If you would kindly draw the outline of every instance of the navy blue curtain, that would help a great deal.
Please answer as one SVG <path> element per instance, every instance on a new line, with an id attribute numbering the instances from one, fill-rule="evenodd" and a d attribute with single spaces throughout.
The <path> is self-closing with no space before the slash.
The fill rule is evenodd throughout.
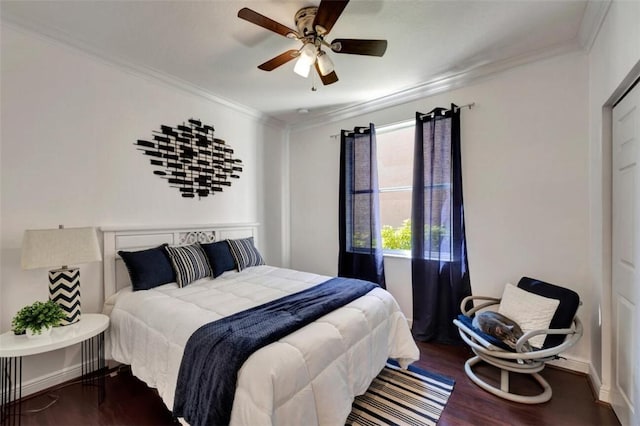
<path id="1" fill-rule="evenodd" d="M 338 275 L 342 277 L 357 278 L 375 282 L 385 289 L 385 281 L 380 224 L 375 128 L 371 123 L 368 128 L 359 127 L 351 131 L 341 131 L 340 183 L 339 208 L 339 262 Z"/>
<path id="2" fill-rule="evenodd" d="M 437 108 L 427 114 L 416 113 L 416 129 L 414 157 L 412 204 L 412 270 L 413 316 L 412 332 L 416 340 L 458 344 L 461 340 L 452 321 L 460 312 L 460 301 L 471 293 L 465 236 L 460 145 L 460 111 L 454 104 L 450 109 Z"/>

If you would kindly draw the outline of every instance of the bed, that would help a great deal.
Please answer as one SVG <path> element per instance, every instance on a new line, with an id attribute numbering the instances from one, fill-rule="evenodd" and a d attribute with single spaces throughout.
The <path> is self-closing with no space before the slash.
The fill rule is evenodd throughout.
<path id="1" fill-rule="evenodd" d="M 111 318 L 107 349 L 109 358 L 131 366 L 132 373 L 157 391 L 167 407 L 172 410 L 178 373 L 186 342 L 194 331 L 204 324 L 264 303 L 310 288 L 331 278 L 325 276 L 265 265 L 249 267 L 241 271 L 228 271 L 214 279 L 202 278 L 181 289 L 173 282 L 145 291 L 132 291 L 126 269 L 116 253 L 120 250 L 138 250 L 162 244 L 181 245 L 197 242 L 206 243 L 228 239 L 252 237 L 257 241 L 257 223 L 226 225 L 204 225 L 184 227 L 102 228 L 104 239 L 105 311 Z M 377 288 L 291 334 L 253 353 L 239 370 L 231 417 L 231 425 L 333 425 L 344 424 L 355 396 L 363 394 L 389 358 L 394 358 L 404 367 L 419 358 L 419 351 L 413 340 L 406 320 L 392 296 L 383 289 Z"/>

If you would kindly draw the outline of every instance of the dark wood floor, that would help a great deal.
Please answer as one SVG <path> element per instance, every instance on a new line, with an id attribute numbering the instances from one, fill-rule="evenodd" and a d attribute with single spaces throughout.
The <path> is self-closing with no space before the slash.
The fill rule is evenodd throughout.
<path id="1" fill-rule="evenodd" d="M 463 370 L 463 363 L 471 354 L 468 348 L 434 344 L 419 343 L 421 357 L 417 364 L 421 368 L 454 378 L 456 382 L 454 390 L 438 424 L 442 426 L 465 425 L 599 425 L 620 425 L 610 407 L 596 402 L 586 376 L 548 367 L 541 373 L 549 382 L 553 390 L 553 399 L 547 403 L 533 406 L 509 402 L 494 396 L 480 389 L 467 378 Z M 75 384 L 51 391 L 59 397 L 58 403 L 39 413 L 23 413 L 22 425 L 173 425 L 177 424 L 156 393 L 125 370 L 116 376 L 107 378 L 107 398 L 98 408 L 96 389 Z M 23 402 L 23 411 L 41 407 L 52 401 L 46 392 Z M 513 380 L 514 389 L 528 388 L 529 382 Z"/>
<path id="2" fill-rule="evenodd" d="M 473 355 L 469 347 L 419 343 L 421 356 L 417 364 L 421 368 L 454 378 L 456 382 L 453 392 L 438 424 L 442 426 L 475 425 L 552 425 L 572 426 L 595 425 L 600 426 L 620 424 L 612 409 L 607 405 L 596 402 L 587 376 L 550 367 L 546 368 L 540 373 L 549 383 L 553 391 L 553 398 L 547 404 L 529 405 L 510 402 L 492 395 L 475 385 L 464 373 L 464 362 Z M 521 380 L 520 375 L 511 374 L 511 390 L 524 394 L 537 393 L 537 383 L 530 378 Z M 478 371 L 495 378 L 495 385 L 499 385 L 499 373 L 487 368 Z M 535 392 L 526 392 L 533 388 Z"/>

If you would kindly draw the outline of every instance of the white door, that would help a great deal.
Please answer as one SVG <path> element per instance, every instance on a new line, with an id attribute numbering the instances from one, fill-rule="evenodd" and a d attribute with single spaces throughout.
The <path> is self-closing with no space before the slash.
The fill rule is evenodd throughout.
<path id="1" fill-rule="evenodd" d="M 636 402 L 640 396 L 638 390 L 638 348 L 640 328 L 637 324 L 638 316 L 638 291 L 640 285 L 640 188 L 638 163 L 640 151 L 640 85 L 636 85 L 613 110 L 613 159 L 612 248 L 612 328 L 613 352 L 612 367 L 612 399 L 614 410 L 623 425 L 636 425 L 640 424 L 639 407 Z"/>

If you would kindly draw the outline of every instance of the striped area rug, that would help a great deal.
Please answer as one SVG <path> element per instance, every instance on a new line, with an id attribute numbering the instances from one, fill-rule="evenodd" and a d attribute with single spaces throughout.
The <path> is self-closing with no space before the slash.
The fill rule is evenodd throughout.
<path id="1" fill-rule="evenodd" d="M 401 369 L 393 360 L 389 360 L 381 372 L 374 380 L 365 394 L 360 396 L 356 397 L 346 424 L 367 426 L 382 425 L 412 425 L 419 426 L 436 424 L 452 392 L 455 383 L 453 379 L 441 376 L 410 366 L 408 371 Z"/>

